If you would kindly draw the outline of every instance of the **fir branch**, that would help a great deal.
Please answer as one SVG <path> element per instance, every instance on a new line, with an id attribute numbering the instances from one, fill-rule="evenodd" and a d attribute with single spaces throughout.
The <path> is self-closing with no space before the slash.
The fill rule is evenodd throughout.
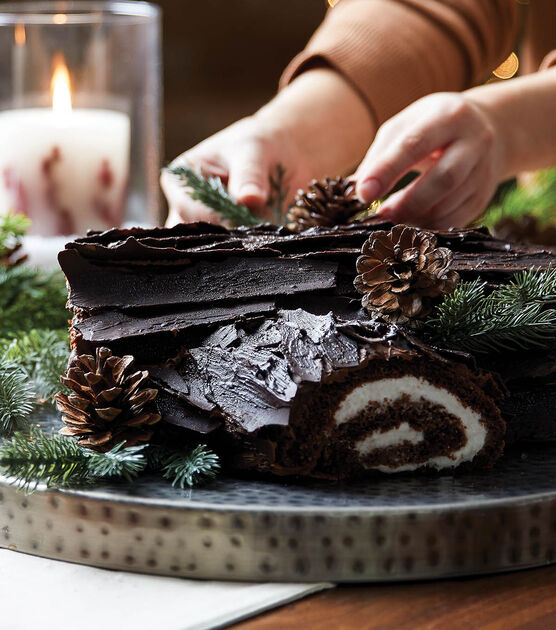
<path id="1" fill-rule="evenodd" d="M 27 333 L 22 333 L 12 339 L 0 340 L 0 351 L 3 361 L 15 362 L 23 370 L 29 379 L 33 381 L 38 396 L 44 400 L 51 401 L 54 394 L 62 389 L 60 382 L 60 375 L 65 371 L 69 354 L 68 334 L 66 330 L 32 330 Z"/>
<path id="2" fill-rule="evenodd" d="M 466 331 L 474 326 L 479 311 L 484 302 L 486 282 L 482 282 L 479 278 L 471 282 L 460 283 L 452 293 L 444 298 L 436 308 L 433 318 L 428 320 L 427 325 L 434 330 L 435 334 L 443 340 L 450 338 L 456 330 L 461 331 Z"/>
<path id="3" fill-rule="evenodd" d="M 176 453 L 167 459 L 162 470 L 164 478 L 172 480 L 172 485 L 184 489 L 185 485 L 192 487 L 198 484 L 201 479 L 207 479 L 215 476 L 220 468 L 218 456 L 210 450 L 204 445 L 198 445 L 193 450 L 186 454 L 180 453 Z"/>
<path id="4" fill-rule="evenodd" d="M 268 200 L 266 204 L 267 211 L 272 214 L 274 223 L 277 225 L 283 224 L 285 215 L 287 211 L 285 207 L 285 201 L 289 192 L 289 187 L 286 186 L 285 181 L 286 170 L 282 164 L 278 163 L 273 171 L 269 176 L 269 182 L 270 192 Z"/>
<path id="5" fill-rule="evenodd" d="M 42 432 L 34 431 L 29 434 L 18 432 L 9 440 L 5 441 L 0 448 L 0 470 L 8 477 L 12 478 L 12 482 L 27 492 L 32 492 L 42 483 L 49 487 L 65 487 L 89 484 L 95 481 L 114 478 L 122 478 L 129 481 L 136 477 L 146 466 L 146 459 L 143 453 L 144 446 L 124 448 L 122 443 L 107 453 L 98 453 L 84 449 L 73 440 L 57 435 L 49 436 Z"/>
<path id="6" fill-rule="evenodd" d="M 494 351 L 512 351 L 536 348 L 544 348 L 553 343 L 556 336 L 556 309 L 545 308 L 556 301 L 556 270 L 550 269 L 542 272 L 532 269 L 516 275 L 512 281 L 487 295 L 485 290 L 487 285 L 479 280 L 463 283 L 436 308 L 434 315 L 427 323 L 429 331 L 436 343 L 459 350 L 475 353 L 486 353 Z"/>
<path id="7" fill-rule="evenodd" d="M 506 304 L 524 305 L 528 303 L 537 302 L 548 304 L 556 303 L 556 268 L 550 268 L 544 272 L 537 272 L 533 269 L 520 272 L 513 277 L 512 282 L 498 288 L 491 296 L 492 300 Z"/>
<path id="8" fill-rule="evenodd" d="M 477 224 L 484 225 L 491 229 L 500 221 L 505 218 L 519 219 L 529 215 L 535 218 L 544 226 L 553 223 L 556 219 L 556 168 L 536 173 L 533 183 L 525 185 L 514 185 L 504 194 L 500 202 L 489 207 L 483 215 L 477 220 Z"/>
<path id="9" fill-rule="evenodd" d="M 210 177 L 206 178 L 195 172 L 192 168 L 185 166 L 176 166 L 165 169 L 170 173 L 179 178 L 180 182 L 189 189 L 188 194 L 193 199 L 199 201 L 219 214 L 225 220 L 229 221 L 232 226 L 252 226 L 262 223 L 260 219 L 254 216 L 246 206 L 238 204 L 232 197 L 223 184 L 219 177 Z"/>
<path id="10" fill-rule="evenodd" d="M 88 470 L 91 477 L 104 479 L 111 478 L 122 478 L 127 481 L 131 481 L 139 475 L 147 466 L 147 459 L 144 452 L 147 445 L 125 447 L 125 443 L 123 442 L 106 453 L 100 453 L 91 451 L 88 457 Z"/>
<path id="11" fill-rule="evenodd" d="M 83 450 L 73 440 L 59 436 L 48 436 L 40 432 L 35 432 L 28 434 L 17 432 L 10 441 L 5 441 L 0 449 L 0 468 L 5 475 L 12 478 L 14 483 L 27 492 L 33 492 L 41 482 L 48 487 L 56 486 L 60 487 L 83 484 L 90 481 L 88 465 L 88 459 Z"/>
<path id="12" fill-rule="evenodd" d="M 26 375 L 20 370 L 16 364 L 5 361 L 2 361 L 0 368 L 0 435 L 7 436 L 11 435 L 16 431 L 20 430 L 26 427 L 27 420 L 33 409 L 35 398 L 35 394 L 32 390 L 28 382 Z"/>
<path id="13" fill-rule="evenodd" d="M 192 487 L 204 480 L 215 476 L 220 468 L 219 457 L 204 445 L 200 444 L 188 452 L 179 451 L 159 445 L 151 445 L 147 451 L 147 457 L 150 469 L 162 472 L 164 478 L 172 481 L 172 485 L 184 489 L 185 485 Z"/>
<path id="14" fill-rule="evenodd" d="M 0 217 L 0 258 L 2 258 L 14 249 L 20 239 L 26 232 L 30 224 L 30 220 L 25 216 L 21 214 L 16 214 L 10 212 Z"/>
<path id="15" fill-rule="evenodd" d="M 34 328 L 41 329 L 60 329 L 67 326 L 68 314 L 65 308 L 67 294 L 64 276 L 60 271 L 43 271 L 21 265 L 11 268 L 0 267 L 0 337 L 14 337 L 18 331 L 28 331 Z"/>

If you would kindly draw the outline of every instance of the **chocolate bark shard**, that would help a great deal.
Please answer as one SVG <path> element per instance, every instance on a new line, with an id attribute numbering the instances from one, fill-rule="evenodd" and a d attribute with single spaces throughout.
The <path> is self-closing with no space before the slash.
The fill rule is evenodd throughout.
<path id="1" fill-rule="evenodd" d="M 195 383 L 195 390 L 205 392 L 205 400 L 212 401 L 224 416 L 238 429 L 250 433 L 260 430 L 263 426 L 288 425 L 291 407 L 300 387 L 309 383 L 319 383 L 339 371 L 358 366 L 365 360 L 365 354 L 354 339 L 340 331 L 332 314 L 317 316 L 297 308 L 293 311 L 280 311 L 276 320 L 267 320 L 254 330 L 247 330 L 240 325 L 223 326 L 206 338 L 200 346 L 190 350 L 179 369 L 186 382 Z M 192 402 L 191 394 L 187 391 L 186 396 Z M 155 371 L 152 378 L 157 379 L 158 375 Z"/>
<path id="2" fill-rule="evenodd" d="M 112 311 L 99 313 L 74 324 L 74 329 L 81 333 L 85 341 L 89 341 L 99 344 L 106 344 L 127 337 L 142 337 L 146 340 L 163 333 L 167 333 L 175 335 L 180 332 L 201 327 L 234 321 L 243 317 L 265 314 L 270 315 L 276 310 L 274 301 L 267 300 L 258 302 L 239 303 L 224 307 L 206 307 L 184 311 L 170 311 L 160 315 L 152 315 L 125 313 L 118 311 Z"/>
<path id="3" fill-rule="evenodd" d="M 222 424 L 221 420 L 203 414 L 197 409 L 187 404 L 180 399 L 162 390 L 157 397 L 157 405 L 159 412 L 167 423 L 187 429 L 191 431 L 205 435 L 212 433 L 218 429 Z"/>
<path id="4" fill-rule="evenodd" d="M 151 378 L 155 384 L 167 391 L 188 402 L 193 406 L 204 411 L 213 411 L 216 407 L 215 403 L 207 397 L 205 381 L 203 379 L 199 367 L 194 358 L 188 354 L 180 367 L 179 371 L 174 367 L 152 368 L 150 372 Z"/>
<path id="5" fill-rule="evenodd" d="M 312 260 L 302 261 L 279 258 L 229 258 L 219 262 L 200 262 L 173 273 L 155 273 L 147 269 L 129 270 L 121 267 L 96 265 L 80 256 L 75 250 L 67 249 L 59 253 L 59 260 L 70 286 L 69 303 L 72 308 L 90 311 L 112 308 L 126 309 L 144 307 L 157 307 L 174 305 L 215 304 L 228 301 L 319 291 L 333 288 L 336 282 L 337 264 L 333 262 Z"/>

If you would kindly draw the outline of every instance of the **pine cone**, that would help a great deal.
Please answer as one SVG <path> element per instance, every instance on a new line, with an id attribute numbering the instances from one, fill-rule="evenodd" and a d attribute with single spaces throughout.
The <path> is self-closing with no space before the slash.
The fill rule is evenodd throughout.
<path id="1" fill-rule="evenodd" d="M 405 323 L 411 320 L 423 319 L 429 314 L 436 298 L 452 292 L 459 281 L 459 275 L 454 271 L 449 270 L 453 257 L 451 250 L 444 248 L 436 248 L 437 240 L 432 233 L 401 225 L 395 225 L 389 232 L 376 230 L 363 245 L 362 254 L 357 261 L 357 276 L 354 282 L 355 288 L 363 295 L 362 304 L 370 312 L 391 323 Z"/>
<path id="2" fill-rule="evenodd" d="M 336 225 L 346 223 L 356 214 L 366 209 L 367 205 L 355 198 L 355 182 L 342 177 L 335 179 L 327 178 L 323 181 L 313 180 L 307 192 L 299 190 L 296 197 L 295 205 L 290 208 L 287 218 L 289 222 L 286 226 L 293 231 L 301 231 L 317 226 L 332 227 Z"/>
<path id="3" fill-rule="evenodd" d="M 68 368 L 66 377 L 61 377 L 61 382 L 73 391 L 70 395 L 59 393 L 55 396 L 58 410 L 62 413 L 62 420 L 66 426 L 59 431 L 62 435 L 76 437 L 79 444 L 93 450 L 105 452 L 124 441 L 127 447 L 149 441 L 153 434 L 153 426 L 161 420 L 161 416 L 145 408 L 156 398 L 158 390 L 144 387 L 149 375 L 147 371 L 134 371 L 130 369 L 134 361 L 133 356 L 116 357 L 108 348 L 98 348 L 95 357 L 88 355 L 79 355 L 72 359 Z"/>

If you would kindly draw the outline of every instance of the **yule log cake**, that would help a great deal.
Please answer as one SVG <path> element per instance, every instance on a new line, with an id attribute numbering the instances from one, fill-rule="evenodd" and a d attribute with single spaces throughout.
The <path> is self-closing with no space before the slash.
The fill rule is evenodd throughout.
<path id="1" fill-rule="evenodd" d="M 113 385 L 83 421 L 85 401 L 77 393 L 58 400 L 67 433 L 86 446 L 105 451 L 124 438 L 131 444 L 155 439 L 160 427 L 171 425 L 188 440 L 208 441 L 231 467 L 282 475 L 304 475 L 334 479 L 361 475 L 371 471 L 391 472 L 492 466 L 507 444 L 519 440 L 543 440 L 556 438 L 556 341 L 549 306 L 556 296 L 541 283 L 556 285 L 553 251 L 505 243 L 478 229 L 430 233 L 374 219 L 331 228 L 317 227 L 297 233 L 270 225 L 232 230 L 204 223 L 182 224 L 170 229 L 96 231 L 67 245 L 58 258 L 68 282 L 72 324 L 72 353 L 66 381 L 77 392 L 94 392 L 99 364 L 106 361 L 114 374 Z M 119 395 L 130 397 L 138 414 L 124 428 L 110 408 L 110 398 Z M 118 379 L 134 357 L 134 372 L 124 387 Z M 147 394 L 133 394 L 138 382 L 148 378 Z M 508 313 L 515 311 L 515 318 L 508 324 Z"/>

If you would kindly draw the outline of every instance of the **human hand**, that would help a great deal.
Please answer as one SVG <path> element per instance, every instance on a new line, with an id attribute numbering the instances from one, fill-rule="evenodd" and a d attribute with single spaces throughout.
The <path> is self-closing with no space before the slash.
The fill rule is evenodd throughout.
<path id="1" fill-rule="evenodd" d="M 383 124 L 356 173 L 357 193 L 363 201 L 370 202 L 383 196 L 409 171 L 417 170 L 421 174 L 403 189 L 392 194 L 379 208 L 380 215 L 395 222 L 440 229 L 465 226 L 485 209 L 503 176 L 504 164 L 504 151 L 503 136 L 489 112 L 467 95 L 455 93 L 438 93 L 421 98 Z"/>
<path id="2" fill-rule="evenodd" d="M 272 217 L 264 215 L 269 211 L 264 207 L 269 197 L 269 176 L 278 164 L 288 165 L 286 185 L 291 196 L 299 188 L 305 186 L 310 176 L 293 138 L 261 120 L 256 115 L 241 120 L 224 129 L 178 157 L 172 164 L 176 166 L 184 163 L 206 176 L 218 176 L 238 203 L 243 204 L 263 219 Z M 222 219 L 200 202 L 189 198 L 177 177 L 165 171 L 161 177 L 161 184 L 169 205 L 168 226 L 184 221 L 203 220 L 217 222 Z"/>
<path id="3" fill-rule="evenodd" d="M 327 68 L 319 68 L 303 73 L 253 116 L 243 119 L 211 137 L 180 156 L 172 164 L 178 166 L 184 162 L 205 175 L 219 176 L 235 199 L 263 217 L 269 193 L 269 177 L 279 163 L 286 168 L 284 185 L 290 191 L 284 202 L 291 202 L 297 190 L 305 187 L 313 179 L 345 172 L 359 162 L 368 146 L 368 138 L 374 136 L 374 125 L 367 106 L 358 93 L 339 73 Z M 169 203 L 170 213 L 167 224 L 172 225 L 180 221 L 206 220 L 219 221 L 218 217 L 202 204 L 189 198 L 177 178 L 165 172 L 160 180 Z"/>

